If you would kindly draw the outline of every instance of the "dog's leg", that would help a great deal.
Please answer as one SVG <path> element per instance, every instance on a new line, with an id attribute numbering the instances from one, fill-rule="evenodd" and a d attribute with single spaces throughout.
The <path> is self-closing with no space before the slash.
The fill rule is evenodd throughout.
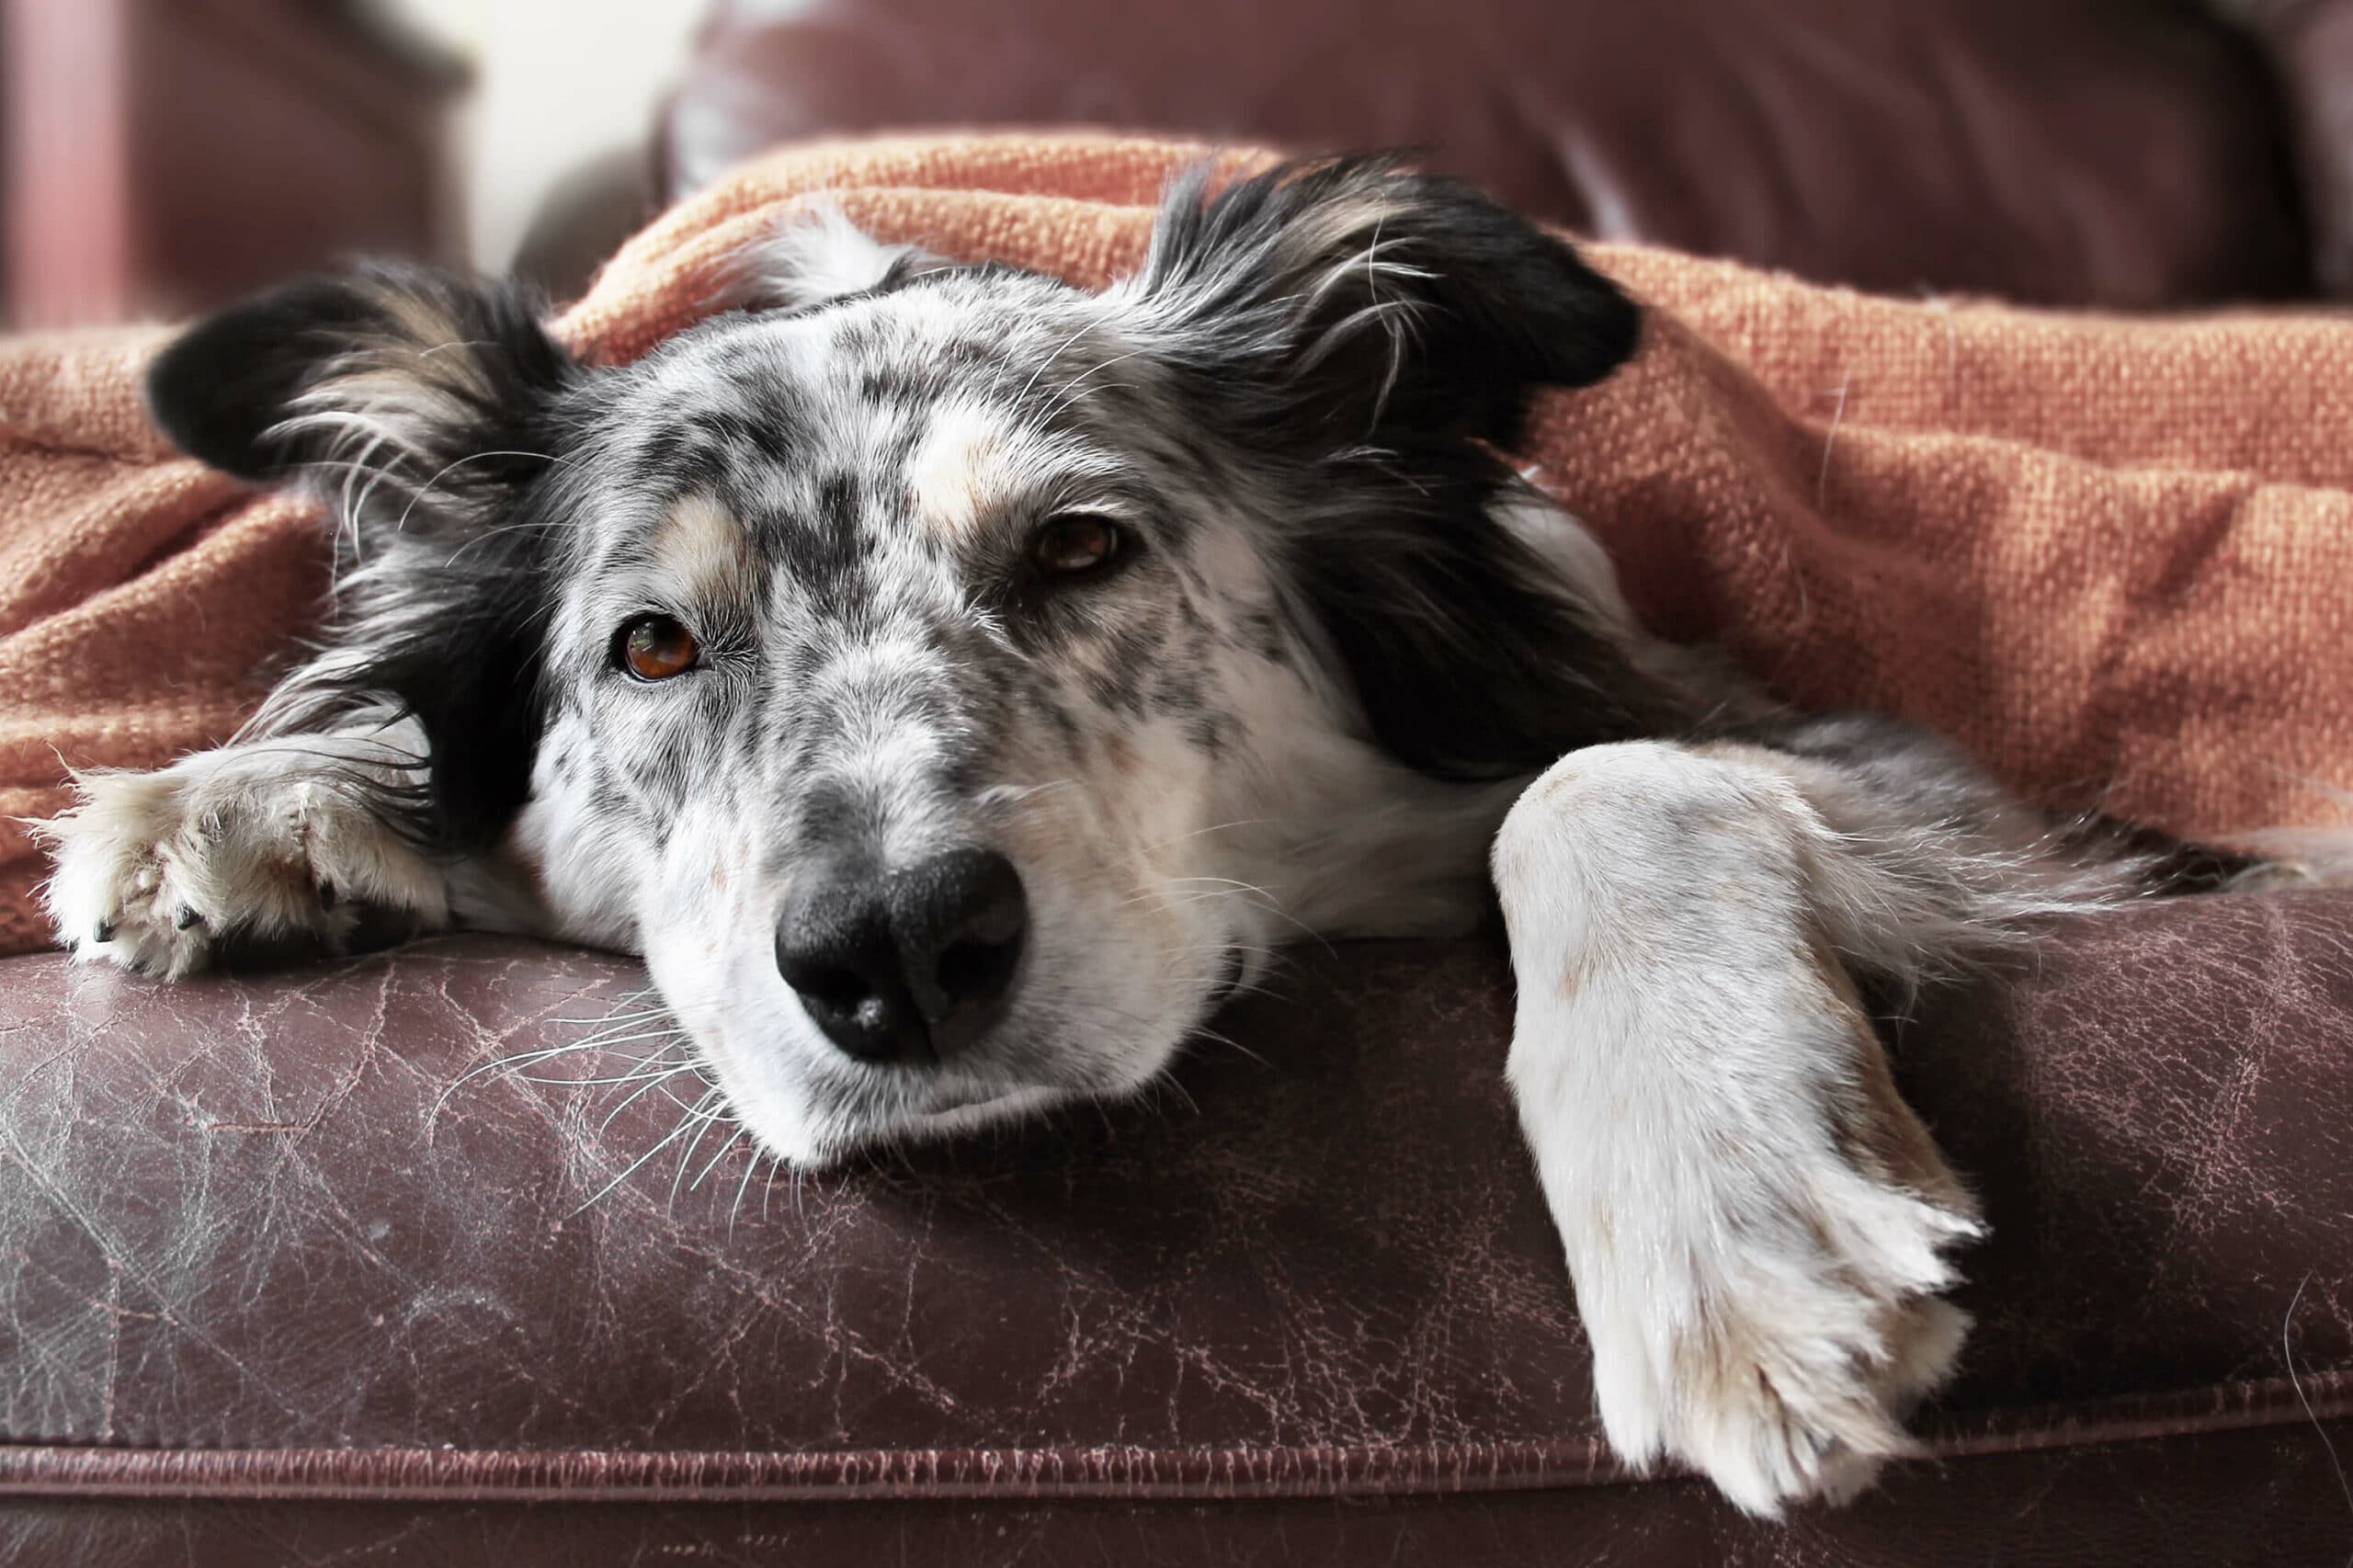
<path id="1" fill-rule="evenodd" d="M 396 826 L 402 802 L 413 806 L 421 784 L 422 737 L 413 722 L 358 723 L 334 733 L 256 738 L 199 754 L 151 773 L 103 772 L 79 778 L 80 804 L 36 831 L 52 842 L 57 866 L 44 896 L 61 938 L 81 956 L 176 978 L 204 967 L 224 938 L 310 939 L 331 949 L 350 936 L 362 906 L 398 911 L 432 928 L 450 920 L 452 867 L 421 851 Z"/>
<path id="2" fill-rule="evenodd" d="M 1814 762 L 1745 746 L 1638 743 L 1579 751 L 1550 770 L 1517 802 L 1498 837 L 1495 859 L 1519 990 L 1509 1075 L 1565 1248 L 1593 1351 L 1598 1410 L 1613 1445 L 1638 1468 L 1663 1455 L 1692 1464 L 1745 1509 L 1768 1515 L 1801 1498 L 1845 1495 L 1912 1446 L 1900 1423 L 1905 1406 L 1949 1374 L 1968 1319 L 1938 1295 L 1956 1279 L 1945 1252 L 1980 1231 L 1972 1203 L 1899 1094 L 1841 954 L 1864 960 L 1965 918 L 1968 889 L 1922 869 L 1944 842 L 1888 802 L 1893 858 L 1872 849 L 1869 789 Z"/>

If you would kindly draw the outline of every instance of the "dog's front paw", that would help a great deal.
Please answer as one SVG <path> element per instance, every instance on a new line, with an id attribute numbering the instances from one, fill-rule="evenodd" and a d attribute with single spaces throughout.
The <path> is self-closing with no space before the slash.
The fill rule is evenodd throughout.
<path id="1" fill-rule="evenodd" d="M 1902 1423 L 1910 1406 L 1949 1377 L 1970 1321 L 1940 1295 L 1958 1282 L 1949 1253 L 1982 1233 L 1975 1205 L 1894 1085 L 1878 1037 L 1847 979 L 1827 954 L 1801 949 L 1731 980 L 1658 971 L 1635 986 L 1607 975 L 1589 976 L 1581 1013 L 1523 1003 L 1512 1076 L 1574 1277 L 1595 1360 L 1596 1400 L 1610 1442 L 1638 1470 L 1664 1457 L 1696 1468 L 1745 1510 L 1771 1517 L 1805 1499 L 1842 1500 L 1869 1483 L 1886 1460 L 1917 1451 Z"/>
<path id="2" fill-rule="evenodd" d="M 1755 1189 L 1721 1195 L 1717 1215 L 1689 1214 L 1690 1227 L 1620 1225 L 1608 1266 L 1579 1270 L 1579 1298 L 1593 1348 L 1597 1404 L 1611 1444 L 1639 1468 L 1663 1455 L 1692 1466 L 1747 1512 L 1775 1517 L 1788 1505 L 1815 1498 L 1842 1501 L 1870 1483 L 1883 1461 L 1916 1451 L 1901 1421 L 1911 1405 L 1948 1378 L 1969 1325 L 1967 1314 L 1938 1295 L 1956 1281 L 1945 1251 L 1980 1232 L 1968 1209 L 1877 1183 L 1833 1158 L 1813 1168 L 1754 1169 Z"/>
<path id="3" fill-rule="evenodd" d="M 96 774 L 80 779 L 81 803 L 43 830 L 53 844 L 56 868 L 44 894 L 60 938 L 81 958 L 113 961 L 136 971 L 178 978 L 206 967 L 221 937 L 233 928 L 275 935 L 313 930 L 330 942 L 338 935 L 340 893 L 313 874 L 304 824 L 306 803 L 289 790 L 273 799 L 249 791 L 229 791 L 186 766 L 151 773 Z"/>
<path id="4" fill-rule="evenodd" d="M 112 961 L 137 971 L 178 978 L 205 968 L 224 938 L 297 939 L 334 947 L 349 937 L 358 900 L 426 910 L 444 897 L 431 869 L 352 793 L 350 783 L 322 776 L 288 753 L 241 749 L 201 755 L 155 773 L 96 773 L 79 778 L 80 804 L 36 830 L 51 844 L 56 867 L 43 895 L 61 940 L 84 959 Z"/>

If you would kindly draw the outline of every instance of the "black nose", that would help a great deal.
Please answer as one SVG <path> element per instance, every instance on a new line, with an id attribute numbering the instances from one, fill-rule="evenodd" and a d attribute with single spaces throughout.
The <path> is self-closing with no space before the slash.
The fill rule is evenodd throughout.
<path id="1" fill-rule="evenodd" d="M 963 847 L 885 874 L 840 863 L 801 875 L 779 920 L 776 939 L 778 967 L 820 1029 L 841 1050 L 866 1062 L 943 1061 L 983 1033 L 998 1017 L 1025 940 L 1028 916 L 1023 883 L 1009 859 L 991 850 Z"/>

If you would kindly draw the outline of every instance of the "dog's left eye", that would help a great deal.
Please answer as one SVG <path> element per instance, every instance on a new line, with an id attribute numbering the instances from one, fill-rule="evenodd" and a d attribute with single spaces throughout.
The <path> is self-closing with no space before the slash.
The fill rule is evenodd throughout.
<path id="1" fill-rule="evenodd" d="M 642 615 L 624 624 L 615 641 L 616 660 L 635 678 L 651 682 L 669 679 L 691 669 L 699 660 L 699 645 L 692 632 L 680 621 L 665 614 Z"/>
<path id="2" fill-rule="evenodd" d="M 1052 577 L 1076 577 L 1097 572 L 1118 560 L 1125 547 L 1124 536 L 1116 523 L 1097 514 L 1068 513 L 1050 517 L 1032 535 L 1029 548 L 1029 564 L 1042 575 Z"/>

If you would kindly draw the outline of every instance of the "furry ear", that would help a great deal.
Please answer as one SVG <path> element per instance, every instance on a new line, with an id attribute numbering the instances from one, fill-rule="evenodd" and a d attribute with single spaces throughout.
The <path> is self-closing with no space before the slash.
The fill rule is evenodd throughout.
<path id="1" fill-rule="evenodd" d="M 324 652 L 279 689 L 257 722 L 281 734 L 333 725 L 349 712 L 399 710 L 418 718 L 430 747 L 427 790 L 410 825 L 420 838 L 460 848 L 493 838 L 524 800 L 539 728 L 540 627 L 555 512 L 546 504 L 546 476 L 561 466 L 561 400 L 583 373 L 540 325 L 537 296 L 512 284 L 482 284 L 422 268 L 377 267 L 350 278 L 304 278 L 236 304 L 192 328 L 163 351 L 147 373 L 148 405 L 162 429 L 184 450 L 230 472 L 262 482 L 309 470 L 340 483 L 338 597 Z"/>
<path id="2" fill-rule="evenodd" d="M 793 216 L 740 254 L 733 281 L 722 299 L 729 307 L 750 310 L 801 310 L 860 293 L 886 291 L 913 278 L 951 265 L 915 245 L 886 244 L 865 234 L 836 206 L 822 205 Z"/>
<path id="3" fill-rule="evenodd" d="M 1517 483 L 1497 452 L 1518 443 L 1533 389 L 1597 382 L 1632 354 L 1640 330 L 1637 307 L 1561 242 L 1456 180 L 1408 173 L 1385 157 L 1290 163 L 1208 194 L 1209 170 L 1198 167 L 1174 184 L 1161 208 L 1144 268 L 1117 290 L 1112 302 L 1207 418 L 1263 460 L 1262 480 L 1285 497 L 1267 517 L 1299 608 L 1355 690 L 1370 738 L 1399 761 L 1437 777 L 1502 778 L 1537 770 L 1578 746 L 1659 733 L 1675 715 L 1677 697 L 1634 665 L 1603 606 L 1585 602 L 1498 518 Z"/>
<path id="4" fill-rule="evenodd" d="M 1174 182 L 1162 204 L 1142 272 L 1122 287 L 1142 310 L 1163 357 L 1211 374 L 1222 399 L 1247 397 L 1244 418 L 1274 421 L 1285 436 L 1330 447 L 1362 442 L 1381 429 L 1472 437 L 1506 448 L 1518 439 L 1529 391 L 1538 385 L 1584 386 L 1601 380 L 1633 353 L 1639 332 L 1638 308 L 1570 247 L 1458 180 L 1407 172 L 1384 155 L 1290 163 L 1207 195 L 1210 169 L 1199 165 Z"/>
<path id="5" fill-rule="evenodd" d="M 378 265 L 352 277 L 301 278 L 229 307 L 183 334 L 151 364 L 146 385 L 149 408 L 162 429 L 185 451 L 225 471 L 258 481 L 277 478 L 306 463 L 369 451 L 370 460 L 390 468 L 452 460 L 507 445 L 574 379 L 575 366 L 539 324 L 539 298 L 517 284 L 481 284 L 423 267 Z"/>

